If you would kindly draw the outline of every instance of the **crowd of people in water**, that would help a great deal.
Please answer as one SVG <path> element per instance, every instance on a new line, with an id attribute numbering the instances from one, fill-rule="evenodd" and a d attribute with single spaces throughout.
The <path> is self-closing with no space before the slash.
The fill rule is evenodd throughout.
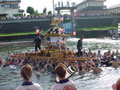
<path id="1" fill-rule="evenodd" d="M 119 58 L 119 54 L 118 50 L 116 51 L 111 52 L 109 49 L 107 52 L 104 52 L 103 55 L 99 49 L 97 53 L 96 52 L 92 52 L 90 48 L 87 53 L 87 51 L 83 51 L 82 53 L 84 58 L 85 57 L 90 57 L 91 59 L 90 61 L 86 60 L 76 61 L 67 61 L 67 59 L 64 61 L 60 61 L 63 63 L 67 66 L 72 65 L 74 65 L 75 66 L 77 71 L 89 71 L 94 68 L 94 69 L 99 67 L 99 68 L 103 66 L 107 66 L 105 67 L 111 66 L 115 68 L 119 67 L 119 62 L 120 64 L 119 60 L 120 56 Z M 7 67 L 11 65 L 13 65 L 17 67 L 17 66 L 22 65 L 28 64 L 32 65 L 35 70 L 38 69 L 41 71 L 42 71 L 46 72 L 45 71 L 50 69 L 51 72 L 51 69 L 54 70 L 56 65 L 57 65 L 58 61 L 47 60 L 43 61 L 45 60 L 32 59 L 28 57 L 25 57 L 24 53 L 23 55 L 21 54 L 22 55 L 22 59 L 18 57 L 15 57 L 16 54 L 16 56 L 20 53 L 14 53 L 14 55 L 11 55 L 10 51 L 9 53 L 8 51 L 8 56 L 4 62 L 3 68 Z M 0 59 L 0 65 L 1 67 L 3 63 L 3 59 Z"/>
<path id="2" fill-rule="evenodd" d="M 73 68 L 74 68 L 75 72 L 78 72 L 80 76 L 81 75 L 84 75 L 86 72 L 93 71 L 94 74 L 99 73 L 103 71 L 101 67 L 110 67 L 110 66 L 114 68 L 118 68 L 120 63 L 120 59 L 119 52 L 118 50 L 114 51 L 111 51 L 109 50 L 105 52 L 104 53 L 99 50 L 97 52 L 93 52 L 90 48 L 88 51 L 82 50 L 82 43 L 83 37 L 81 37 L 79 41 L 78 39 L 77 47 L 78 51 L 76 54 L 74 51 L 74 56 L 77 57 L 81 58 L 84 57 L 88 57 L 91 59 L 89 60 L 67 60 L 67 56 L 66 58 L 65 56 L 66 60 L 54 60 L 50 59 L 42 60 L 45 58 L 38 59 L 34 58 L 34 59 L 27 56 L 23 53 L 19 53 L 19 52 L 12 54 L 9 52 L 8 51 L 8 55 L 6 59 L 7 60 L 3 60 L 0 56 L 0 71 L 3 69 L 7 68 L 14 69 L 19 68 L 17 67 L 22 67 L 21 72 L 21 76 L 24 82 L 21 87 L 16 88 L 16 90 L 28 90 L 26 89 L 35 90 L 42 90 L 41 86 L 39 84 L 33 83 L 30 80 L 32 76 L 33 69 L 35 74 L 38 80 L 41 74 L 47 72 L 51 72 L 51 74 L 56 74 L 57 79 L 58 77 L 58 82 L 52 88 L 51 86 L 51 90 L 76 90 L 76 87 L 73 81 L 69 81 L 68 78 L 65 78 L 67 68 L 70 66 Z M 113 84 L 113 90 L 120 90 L 120 86 L 119 85 L 120 80 L 119 78 L 116 84 Z M 27 51 L 30 52 L 32 51 Z M 35 89 L 36 88 L 38 89 Z"/>
<path id="3" fill-rule="evenodd" d="M 3 67 L 3 68 L 10 67 L 12 69 L 16 69 L 13 67 L 17 67 L 22 66 L 27 64 L 31 65 L 33 70 L 34 70 L 36 76 L 38 77 L 42 74 L 40 73 L 51 72 L 53 74 L 57 73 L 56 72 L 55 69 L 58 64 L 61 63 L 65 65 L 66 67 L 71 66 L 75 68 L 77 73 L 78 71 L 80 75 L 82 75 L 92 70 L 95 73 L 99 73 L 103 70 L 100 68 L 104 66 L 108 67 L 111 66 L 115 68 L 119 67 L 120 61 L 119 59 L 120 57 L 118 56 L 119 54 L 118 50 L 116 51 L 111 52 L 110 50 L 106 52 L 103 53 L 103 55 L 99 49 L 97 53 L 96 52 L 92 52 L 90 48 L 87 53 L 87 51 L 83 51 L 82 54 L 85 57 L 89 56 L 92 59 L 89 61 L 85 60 L 79 61 L 66 61 L 68 60 L 62 61 L 57 61 L 47 60 L 43 61 L 42 59 L 42 61 L 37 59 L 32 59 L 28 57 L 23 56 L 25 55 L 21 56 L 24 57 L 23 59 L 19 58 L 10 57 L 12 56 L 10 52 L 8 52 L 8 56 L 5 61 L 0 57 L 0 67 L 4 66 Z M 14 56 L 18 54 L 20 53 L 15 53 Z M 118 84 L 119 82 L 120 80 L 118 80 Z M 115 85 L 112 86 L 115 87 Z M 24 87 L 24 82 L 23 85 Z M 118 89 L 113 89 L 116 90 Z M 19 90 L 18 88 L 17 90 Z M 55 90 L 54 88 L 53 90 Z"/>

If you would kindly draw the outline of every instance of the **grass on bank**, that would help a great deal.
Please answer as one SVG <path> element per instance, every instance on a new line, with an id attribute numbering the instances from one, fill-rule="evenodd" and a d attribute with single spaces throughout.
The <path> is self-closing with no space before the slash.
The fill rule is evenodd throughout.
<path id="1" fill-rule="evenodd" d="M 109 30 L 113 29 L 114 30 L 119 28 L 116 26 L 107 26 L 105 27 L 101 27 L 87 28 L 80 28 L 76 30 L 78 31 L 82 31 L 95 30 Z M 35 32 L 25 32 L 23 33 L 10 33 L 8 34 L 0 33 L 0 36 L 15 36 L 28 35 L 32 34 L 35 35 L 37 33 Z M 48 31 L 42 31 L 39 33 L 43 34 L 47 32 Z"/>
<path id="2" fill-rule="evenodd" d="M 82 31 L 95 30 L 112 30 L 113 29 L 114 30 L 119 28 L 116 26 L 107 26 L 105 27 L 100 27 L 88 28 L 80 28 L 76 30 L 78 31 Z"/>
<path id="3" fill-rule="evenodd" d="M 16 36 L 27 35 L 31 35 L 31 34 L 35 35 L 37 33 L 35 32 L 26 32 L 22 33 L 11 33 L 7 34 L 1 33 L 0 36 Z M 39 32 L 42 34 L 43 34 L 46 32 L 44 31 Z"/>

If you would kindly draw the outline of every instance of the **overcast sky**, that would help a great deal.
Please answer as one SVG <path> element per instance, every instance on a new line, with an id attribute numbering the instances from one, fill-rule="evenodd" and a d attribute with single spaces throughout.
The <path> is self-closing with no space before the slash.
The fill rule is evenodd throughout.
<path id="1" fill-rule="evenodd" d="M 52 2 L 53 0 L 25 0 L 21 0 L 21 4 L 20 5 L 21 9 L 27 10 L 25 9 L 29 6 L 32 6 L 34 9 L 40 11 L 38 12 L 42 12 L 45 7 L 47 7 L 48 12 L 50 9 L 52 12 L 53 8 L 52 10 L 53 5 L 52 7 Z M 107 7 L 114 6 L 112 5 L 120 4 L 120 0 L 107 0 L 105 3 L 106 6 L 107 4 Z M 72 2 L 76 2 L 77 5 L 79 3 L 84 0 L 55 0 L 54 0 L 55 2 L 56 5 L 58 2 L 59 1 L 64 1 L 64 3 L 65 5 L 67 1 L 69 1 L 71 3 Z"/>

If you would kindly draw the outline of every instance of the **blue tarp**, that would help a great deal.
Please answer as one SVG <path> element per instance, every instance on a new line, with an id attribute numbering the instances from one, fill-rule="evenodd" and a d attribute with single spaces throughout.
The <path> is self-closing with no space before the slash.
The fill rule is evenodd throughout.
<path id="1" fill-rule="evenodd" d="M 62 24 L 62 25 L 65 29 L 65 33 L 69 33 L 72 32 L 72 24 L 73 23 L 70 22 L 66 23 Z"/>

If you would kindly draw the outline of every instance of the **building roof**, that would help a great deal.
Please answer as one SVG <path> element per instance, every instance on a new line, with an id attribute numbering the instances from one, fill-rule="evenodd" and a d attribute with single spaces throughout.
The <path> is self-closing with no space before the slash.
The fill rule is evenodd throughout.
<path id="1" fill-rule="evenodd" d="M 120 6 L 120 4 L 115 5 L 108 8 L 110 9 L 119 8 Z"/>
<path id="2" fill-rule="evenodd" d="M 83 0 L 83 2 L 90 1 L 102 1 L 103 2 L 107 0 Z"/>
<path id="3" fill-rule="evenodd" d="M 0 2 L 21 2 L 21 0 L 0 0 Z"/>
<path id="4" fill-rule="evenodd" d="M 23 13 L 25 11 L 23 9 L 19 9 L 18 11 Z"/>
<path id="5" fill-rule="evenodd" d="M 89 1 L 98 1 L 105 2 L 107 0 L 84 0 L 77 5 L 78 6 Z"/>

